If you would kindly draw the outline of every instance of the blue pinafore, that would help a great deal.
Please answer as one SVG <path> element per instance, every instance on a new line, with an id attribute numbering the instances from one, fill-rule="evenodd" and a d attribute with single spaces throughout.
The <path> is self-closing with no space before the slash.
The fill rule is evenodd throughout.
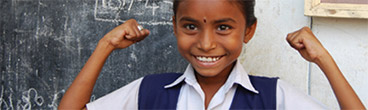
<path id="1" fill-rule="evenodd" d="M 164 74 L 159 74 L 149 75 L 145 76 L 141 83 L 139 91 L 138 102 L 138 107 L 140 110 L 145 109 L 176 109 L 177 104 L 180 91 L 182 83 L 170 88 L 164 88 L 164 86 L 170 84 L 176 80 L 176 79 L 182 75 L 178 73 L 166 73 Z M 259 93 L 254 93 L 240 86 L 237 87 L 230 109 L 276 109 L 276 92 L 277 78 L 270 78 L 255 76 L 249 76 L 250 80 L 252 84 Z"/>

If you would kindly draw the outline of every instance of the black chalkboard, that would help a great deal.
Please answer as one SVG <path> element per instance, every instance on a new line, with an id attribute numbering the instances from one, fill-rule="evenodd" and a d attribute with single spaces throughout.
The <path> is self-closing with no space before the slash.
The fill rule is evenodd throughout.
<path id="1" fill-rule="evenodd" d="M 182 58 L 177 50 L 176 40 L 172 30 L 171 15 L 172 17 L 172 1 L 166 0 L 0 0 L 0 36 L 1 34 L 0 47 L 1 84 L 0 93 L 0 109 L 4 110 L 9 109 L 55 109 L 63 95 L 93 51 L 101 37 L 116 26 L 131 18 L 136 19 L 145 28 L 151 31 L 150 36 L 143 41 L 123 50 L 114 51 L 107 60 L 95 87 L 91 101 L 121 87 L 134 80 L 145 75 L 149 74 L 169 72 L 183 72 L 188 63 Z"/>

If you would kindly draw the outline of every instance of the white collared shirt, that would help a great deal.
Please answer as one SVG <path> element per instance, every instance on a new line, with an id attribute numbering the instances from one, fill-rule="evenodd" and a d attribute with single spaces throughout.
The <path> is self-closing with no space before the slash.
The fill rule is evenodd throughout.
<path id="1" fill-rule="evenodd" d="M 93 102 L 87 104 L 87 110 L 101 110 L 105 109 L 114 110 L 138 110 L 138 97 L 139 87 L 141 82 L 143 78 L 139 78 L 131 83 L 119 89 L 100 98 Z M 237 86 L 241 86 L 248 90 L 258 94 L 258 91 L 252 86 L 247 73 L 239 62 L 237 62 L 224 85 L 218 90 L 211 100 L 208 106 L 207 110 L 226 110 L 230 108 Z M 176 85 L 183 81 L 185 82 L 181 87 L 178 99 L 177 108 L 179 110 L 205 110 L 205 103 L 204 105 L 205 95 L 196 79 L 192 66 L 189 64 L 183 75 L 178 78 L 171 84 L 165 86 L 165 88 L 171 87 Z M 276 97 L 277 109 L 281 110 L 294 109 L 314 109 L 312 110 L 326 109 L 326 107 L 312 97 L 305 94 L 299 91 L 281 80 L 278 80 L 276 89 Z"/>

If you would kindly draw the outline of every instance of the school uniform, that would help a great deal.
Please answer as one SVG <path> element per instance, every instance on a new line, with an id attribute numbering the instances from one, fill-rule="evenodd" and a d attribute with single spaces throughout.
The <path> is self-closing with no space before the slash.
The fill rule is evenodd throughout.
<path id="1" fill-rule="evenodd" d="M 160 108 L 160 106 L 167 107 L 166 109 L 189 110 L 205 110 L 204 99 L 205 99 L 205 95 L 195 77 L 194 71 L 190 63 L 183 74 L 174 74 L 174 73 L 158 75 L 150 75 L 143 78 L 140 78 L 125 86 L 92 102 L 87 104 L 87 110 L 99 110 L 103 109 L 116 110 L 146 109 L 153 108 Z M 213 97 L 210 102 L 207 109 L 210 110 L 245 109 L 300 109 L 326 109 L 326 107 L 311 97 L 301 92 L 279 79 L 253 76 L 249 76 L 241 64 L 237 62 L 224 85 L 221 87 Z M 157 83 L 163 83 L 161 84 L 155 84 Z M 154 92 L 156 91 L 162 91 L 160 92 Z M 159 86 L 164 86 L 160 88 Z"/>

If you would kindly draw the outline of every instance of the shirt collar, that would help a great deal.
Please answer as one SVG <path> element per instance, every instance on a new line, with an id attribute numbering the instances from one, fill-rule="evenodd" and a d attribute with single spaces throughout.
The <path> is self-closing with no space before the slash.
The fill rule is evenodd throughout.
<path id="1" fill-rule="evenodd" d="M 197 82 L 194 74 L 194 71 L 191 65 L 189 64 L 186 69 L 183 75 L 182 75 L 178 78 L 172 83 L 165 86 L 164 88 L 169 88 L 173 87 L 177 85 L 183 81 L 186 80 L 186 84 L 187 83 L 191 85 Z"/>
<path id="2" fill-rule="evenodd" d="M 250 91 L 258 94 L 258 92 L 253 86 L 250 81 L 249 77 L 247 73 L 244 69 L 242 65 L 239 61 L 236 61 L 236 64 L 230 74 L 227 80 L 223 86 L 225 87 L 226 92 L 235 84 L 241 85 L 244 88 Z M 198 83 L 195 77 L 194 71 L 191 65 L 189 64 L 186 69 L 183 75 L 178 78 L 172 83 L 165 86 L 165 88 L 170 88 L 175 86 L 179 84 L 183 81 L 192 86 L 197 83 Z"/>

